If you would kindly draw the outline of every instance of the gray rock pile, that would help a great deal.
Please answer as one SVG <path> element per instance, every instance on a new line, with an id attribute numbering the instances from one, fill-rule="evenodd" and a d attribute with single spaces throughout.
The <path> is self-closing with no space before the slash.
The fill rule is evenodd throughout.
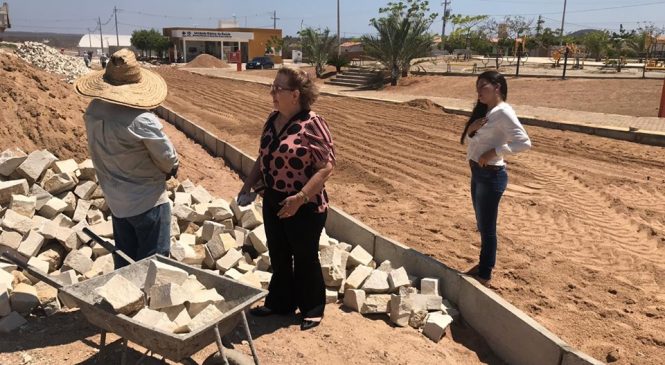
<path id="1" fill-rule="evenodd" d="M 14 250 L 29 259 L 29 263 L 66 284 L 74 283 L 113 271 L 113 260 L 106 250 L 96 244 L 87 245 L 89 238 L 81 231 L 85 227 L 112 242 L 113 234 L 110 212 L 96 178 L 91 161 L 59 160 L 48 151 L 35 151 L 29 154 L 16 148 L 0 153 L 0 245 Z M 257 288 L 267 289 L 272 275 L 270 259 L 260 206 L 256 202 L 242 208 L 237 202 L 216 198 L 203 187 L 188 180 L 182 182 L 172 178 L 167 184 L 172 207 L 171 242 L 171 257 L 176 260 L 238 281 Z M 377 264 L 372 256 L 360 246 L 353 246 L 330 237 L 323 231 L 320 240 L 320 258 L 328 303 L 342 301 L 345 306 L 364 315 L 387 315 L 396 326 L 410 326 L 420 330 L 433 341 L 439 341 L 454 318 L 458 316 L 458 311 L 440 295 L 438 279 L 412 277 L 401 267 L 394 267 L 388 260 Z M 98 288 L 99 292 L 118 312 L 136 316 L 136 320 L 162 324 L 164 329 L 178 333 L 190 331 L 195 324 L 187 325 L 205 310 L 201 320 L 219 315 L 219 303 L 224 300 L 219 294 L 197 284 L 185 274 L 177 275 L 175 268 L 154 268 L 159 275 L 147 279 L 144 287 L 114 298 L 119 289 Z M 8 332 L 26 323 L 23 317 L 39 306 L 49 315 L 60 310 L 57 292 L 10 264 L 0 263 L 0 332 Z M 109 285 L 119 288 L 129 288 L 120 278 Z M 192 305 L 192 298 L 199 298 L 202 305 Z M 147 308 L 142 301 L 146 295 L 150 299 Z M 170 279 L 160 281 L 161 274 Z"/>
<path id="2" fill-rule="evenodd" d="M 91 70 L 86 67 L 82 58 L 78 57 L 74 57 L 62 54 L 54 48 L 38 42 L 26 42 L 17 47 L 16 54 L 23 60 L 37 67 L 52 73 L 63 75 L 67 82 L 72 83 L 76 78 L 89 72 Z"/>

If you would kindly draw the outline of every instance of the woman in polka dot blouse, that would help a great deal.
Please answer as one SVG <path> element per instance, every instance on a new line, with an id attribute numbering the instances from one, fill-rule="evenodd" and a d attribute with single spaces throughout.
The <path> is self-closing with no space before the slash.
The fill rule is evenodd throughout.
<path id="1" fill-rule="evenodd" d="M 261 181 L 265 187 L 263 199 L 263 215 L 273 274 L 264 306 L 252 309 L 251 314 L 258 316 L 266 316 L 274 314 L 291 314 L 298 308 L 302 316 L 301 329 L 306 330 L 317 326 L 322 321 L 325 305 L 325 285 L 318 256 L 319 239 L 327 217 L 328 197 L 324 186 L 335 165 L 335 155 L 332 138 L 325 120 L 310 109 L 318 95 L 317 87 L 305 71 L 291 68 L 280 68 L 270 90 L 275 111 L 269 115 L 260 140 L 259 157 L 238 196 L 238 202 L 248 204 L 251 200 L 250 189 Z"/>

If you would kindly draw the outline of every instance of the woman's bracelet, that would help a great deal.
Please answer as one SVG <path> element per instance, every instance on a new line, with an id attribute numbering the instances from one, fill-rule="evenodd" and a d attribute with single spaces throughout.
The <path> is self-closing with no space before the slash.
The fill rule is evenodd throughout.
<path id="1" fill-rule="evenodd" d="M 308 203 L 309 201 L 309 199 L 307 195 L 301 190 L 297 195 L 300 195 L 303 200 L 304 204 Z"/>

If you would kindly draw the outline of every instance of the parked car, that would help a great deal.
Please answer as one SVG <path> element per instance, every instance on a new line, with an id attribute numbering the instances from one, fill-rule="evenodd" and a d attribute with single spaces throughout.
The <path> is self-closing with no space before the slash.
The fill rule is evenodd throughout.
<path id="1" fill-rule="evenodd" d="M 262 56 L 258 57 L 255 57 L 250 61 L 246 64 L 246 69 L 265 69 L 269 68 L 270 69 L 274 68 L 274 63 L 271 59 L 270 57 Z"/>

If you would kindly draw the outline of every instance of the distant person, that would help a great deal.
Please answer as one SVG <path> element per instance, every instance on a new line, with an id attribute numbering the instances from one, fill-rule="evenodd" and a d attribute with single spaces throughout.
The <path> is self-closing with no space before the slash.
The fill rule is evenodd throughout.
<path id="1" fill-rule="evenodd" d="M 489 285 L 496 259 L 497 241 L 497 231 L 496 227 L 499 203 L 508 183 L 508 177 L 504 157 L 531 149 L 531 141 L 511 106 L 507 102 L 508 87 L 505 77 L 496 71 L 486 71 L 478 76 L 476 84 L 478 99 L 461 137 L 461 143 L 468 139 L 467 157 L 471 170 L 471 197 L 476 219 L 477 227 L 481 237 L 480 263 L 467 272 L 484 285 Z"/>
<path id="2" fill-rule="evenodd" d="M 318 255 L 320 237 L 327 218 L 328 196 L 324 186 L 335 166 L 335 155 L 332 138 L 325 120 L 310 109 L 318 95 L 316 85 L 305 71 L 291 68 L 280 68 L 271 86 L 271 94 L 274 110 L 266 121 L 260 141 L 259 155 L 237 198 L 240 205 L 250 204 L 253 199 L 250 189 L 261 181 L 265 187 L 263 201 L 263 215 L 268 248 L 273 272 L 264 306 L 251 309 L 250 313 L 256 316 L 267 316 L 275 314 L 291 314 L 299 308 L 302 318 L 300 329 L 305 330 L 318 326 L 322 320 L 326 303 L 325 294 L 325 284 Z"/>
<path id="3" fill-rule="evenodd" d="M 170 236 L 171 210 L 165 181 L 176 175 L 179 164 L 175 148 L 163 131 L 163 127 L 156 116 L 149 111 L 163 102 L 167 94 L 167 85 L 161 76 L 140 67 L 133 52 L 127 49 L 122 49 L 111 56 L 109 66 L 104 70 L 91 72 L 76 81 L 76 90 L 79 94 L 93 98 L 84 115 L 90 157 L 96 170 L 99 183 L 111 211 L 115 245 L 132 259 L 139 260 L 157 253 L 168 256 L 170 252 Z M 116 269 L 128 264 L 119 257 L 114 257 Z"/>
<path id="4" fill-rule="evenodd" d="M 86 65 L 86 67 L 90 68 L 90 59 L 88 53 L 84 53 L 83 57 L 85 65 Z"/>
<path id="5" fill-rule="evenodd" d="M 108 58 L 106 54 L 104 52 L 100 57 L 100 61 L 102 68 L 106 68 Z"/>

